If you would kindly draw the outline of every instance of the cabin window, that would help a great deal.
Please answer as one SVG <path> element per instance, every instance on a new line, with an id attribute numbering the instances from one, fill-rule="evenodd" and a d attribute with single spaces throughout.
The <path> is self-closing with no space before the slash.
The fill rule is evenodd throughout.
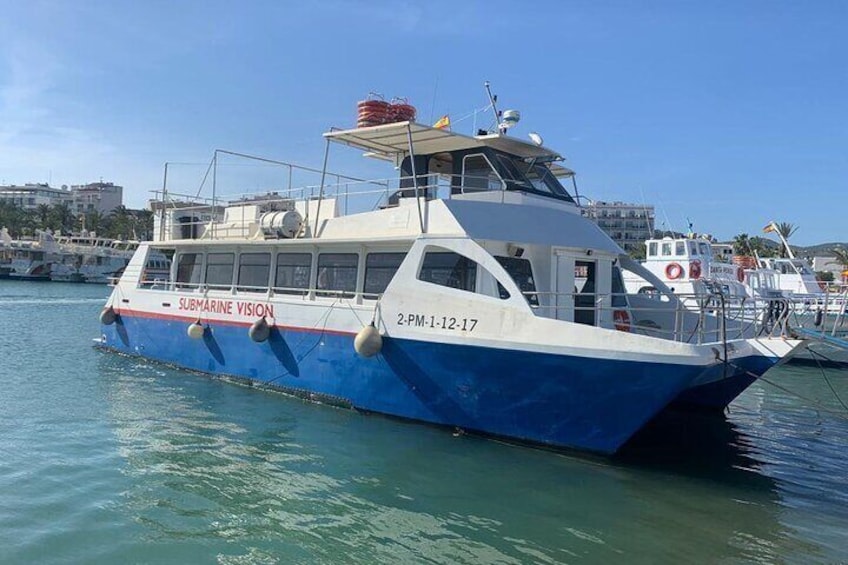
<path id="1" fill-rule="evenodd" d="M 270 273 L 271 253 L 244 253 L 239 255 L 238 288 L 239 291 L 256 292 L 263 292 L 267 290 L 268 282 Z"/>
<path id="2" fill-rule="evenodd" d="M 176 284 L 177 288 L 197 288 L 200 284 L 202 270 L 201 272 L 202 255 L 198 253 L 185 253 L 179 255 L 177 263 Z"/>
<path id="3" fill-rule="evenodd" d="M 496 256 L 495 258 L 507 272 L 522 292 L 522 294 L 531 306 L 539 306 L 539 301 L 536 292 L 535 282 L 530 261 L 526 259 L 511 257 Z M 509 298 L 509 292 L 498 282 L 498 289 L 501 298 Z"/>
<path id="4" fill-rule="evenodd" d="M 170 249 L 149 249 L 140 283 L 141 288 L 163 289 L 167 288 L 171 276 L 170 271 L 171 261 L 174 255 L 174 250 Z"/>
<path id="5" fill-rule="evenodd" d="M 419 280 L 443 286 L 472 292 L 476 291 L 476 271 L 477 263 L 463 256 L 453 252 L 426 252 L 419 275 Z"/>
<path id="6" fill-rule="evenodd" d="M 709 257 L 710 255 L 710 250 L 708 244 L 707 244 L 703 242 L 699 242 L 699 249 L 701 256 L 705 257 Z"/>
<path id="7" fill-rule="evenodd" d="M 680 256 L 685 256 L 686 254 L 685 246 L 685 242 L 681 241 L 677 241 L 679 242 L 675 242 L 675 255 Z"/>
<path id="8" fill-rule="evenodd" d="M 648 245 L 648 256 L 657 256 L 657 250 L 658 246 L 656 242 L 650 242 Z"/>
<path id="9" fill-rule="evenodd" d="M 498 160 L 506 176 L 507 188 L 513 188 L 521 190 L 528 190 L 558 197 L 573 202 L 573 200 L 548 167 L 543 164 L 525 161 L 521 159 L 506 156 L 498 153 Z"/>
<path id="10" fill-rule="evenodd" d="M 698 255 L 698 251 L 696 243 L 690 241 L 689 243 L 689 247 L 690 255 L 695 256 L 693 255 Z"/>
<path id="11" fill-rule="evenodd" d="M 377 298 L 375 296 L 383 293 L 394 276 L 405 257 L 407 253 L 369 253 L 366 257 L 364 290 L 363 291 L 367 298 Z"/>
<path id="12" fill-rule="evenodd" d="M 671 242 L 663 242 L 661 246 L 661 252 L 662 256 L 671 256 L 672 252 Z"/>
<path id="13" fill-rule="evenodd" d="M 234 253 L 207 253 L 206 277 L 205 282 L 208 288 L 219 290 L 231 289 L 233 279 L 234 263 Z"/>
<path id="14" fill-rule="evenodd" d="M 791 263 L 795 268 L 798 274 L 803 275 L 810 275 L 814 274 L 803 262 L 799 261 L 792 261 Z"/>
<path id="15" fill-rule="evenodd" d="M 312 254 L 308 253 L 279 253 L 277 256 L 276 273 L 274 286 L 274 290 L 281 293 L 303 295 L 307 294 L 310 284 L 310 280 L 312 261 Z"/>
<path id="16" fill-rule="evenodd" d="M 316 287 L 319 291 L 319 295 L 331 296 L 340 294 L 345 297 L 352 297 L 356 290 L 358 263 L 358 253 L 323 253 L 318 255 L 318 275 Z"/>
<path id="17" fill-rule="evenodd" d="M 476 155 L 469 155 L 463 158 L 462 181 L 463 192 L 472 192 L 494 190 L 500 190 L 504 184 L 485 155 L 478 154 Z"/>

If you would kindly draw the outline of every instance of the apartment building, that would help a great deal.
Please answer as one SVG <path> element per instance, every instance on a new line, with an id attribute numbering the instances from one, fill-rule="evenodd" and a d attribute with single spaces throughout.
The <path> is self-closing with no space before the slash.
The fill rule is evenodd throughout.
<path id="1" fill-rule="evenodd" d="M 591 201 L 582 207 L 582 214 L 593 221 L 625 250 L 629 253 L 643 249 L 645 240 L 653 237 L 655 216 L 654 207 L 642 204 L 632 204 L 621 202 Z"/>

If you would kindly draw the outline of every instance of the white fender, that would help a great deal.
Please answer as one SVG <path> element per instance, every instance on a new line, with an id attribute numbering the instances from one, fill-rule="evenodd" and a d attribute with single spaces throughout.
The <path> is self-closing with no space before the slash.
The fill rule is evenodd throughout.
<path id="1" fill-rule="evenodd" d="M 382 337 L 372 321 L 371 324 L 362 328 L 355 337 L 354 344 L 355 351 L 362 357 L 369 358 L 379 353 L 382 347 Z"/>
<path id="2" fill-rule="evenodd" d="M 201 339 L 205 332 L 205 327 L 198 321 L 193 323 L 188 326 L 187 331 L 188 336 L 193 339 Z"/>
<path id="3" fill-rule="evenodd" d="M 255 342 L 260 343 L 265 341 L 269 338 L 271 329 L 264 316 L 252 324 L 248 331 L 249 337 Z"/>

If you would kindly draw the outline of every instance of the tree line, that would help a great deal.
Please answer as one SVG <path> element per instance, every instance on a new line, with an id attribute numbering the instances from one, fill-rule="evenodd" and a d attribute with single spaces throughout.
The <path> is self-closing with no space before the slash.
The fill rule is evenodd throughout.
<path id="1" fill-rule="evenodd" d="M 153 232 L 153 212 L 149 210 L 131 210 L 122 205 L 107 214 L 95 210 L 76 215 L 67 203 L 53 205 L 41 204 L 34 208 L 25 208 L 9 201 L 0 200 L 0 227 L 6 227 L 13 238 L 34 236 L 37 230 L 49 230 L 57 234 L 79 233 L 83 230 L 94 232 L 99 236 L 117 239 L 130 239 L 149 240 Z"/>

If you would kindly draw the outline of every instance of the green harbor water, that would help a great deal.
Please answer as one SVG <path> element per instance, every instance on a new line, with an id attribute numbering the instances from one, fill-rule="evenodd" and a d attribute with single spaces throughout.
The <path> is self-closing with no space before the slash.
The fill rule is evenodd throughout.
<path id="1" fill-rule="evenodd" d="M 220 563 L 225 564 L 364 563 L 848 563 L 848 422 L 832 391 L 848 399 L 847 371 L 833 370 L 826 381 L 817 367 L 777 368 L 736 401 L 725 418 L 668 416 L 649 428 L 615 458 L 601 458 L 520 447 L 421 425 L 319 405 L 93 349 L 91 340 L 99 335 L 97 315 L 109 291 L 106 287 L 0 281 L 0 564 Z"/>

